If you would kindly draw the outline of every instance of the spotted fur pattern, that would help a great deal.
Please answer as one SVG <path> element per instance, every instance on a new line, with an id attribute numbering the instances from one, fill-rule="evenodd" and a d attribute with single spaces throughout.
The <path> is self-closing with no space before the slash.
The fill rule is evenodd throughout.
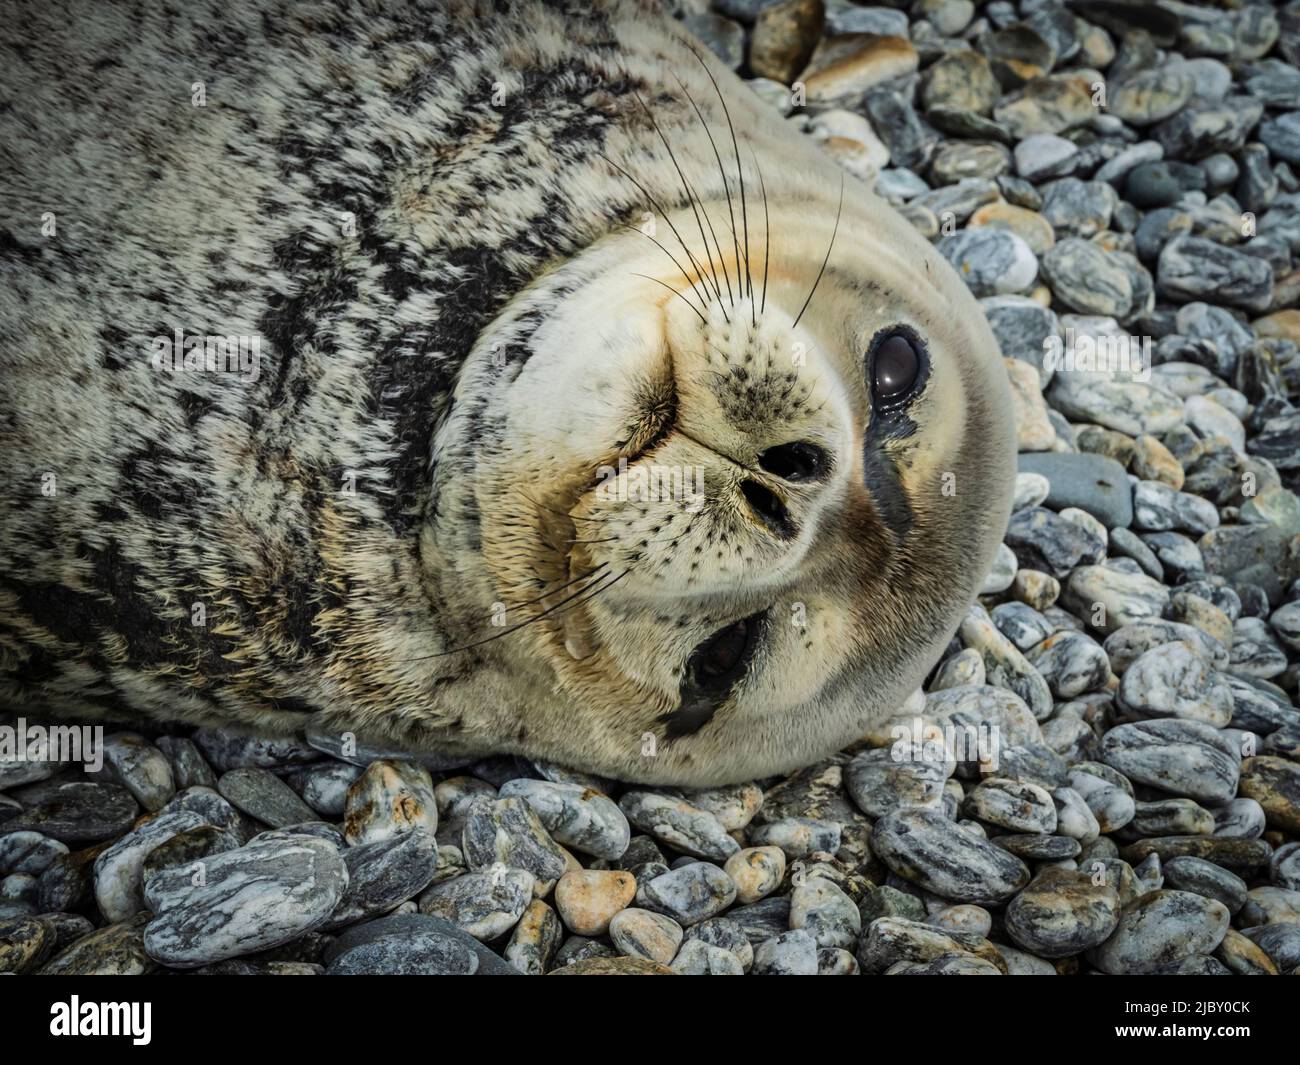
<path id="1" fill-rule="evenodd" d="M 416 531 L 430 505 L 430 444 L 462 360 L 487 321 L 530 279 L 610 227 L 636 194 L 575 202 L 571 172 L 587 169 L 638 87 L 622 75 L 609 5 L 433 2 L 55 3 L 28 3 L 0 29 L 4 200 L 0 220 L 0 448 L 6 455 L 0 504 L 0 660 L 5 698 L 24 708 L 144 711 L 169 718 L 267 721 L 265 711 L 312 712 L 376 698 L 424 704 L 419 676 L 394 689 L 366 664 L 437 647 L 437 592 L 421 582 Z M 157 371 L 151 345 L 184 334 L 260 337 L 257 375 Z M 624 26 L 659 21 L 652 7 L 617 6 Z"/>

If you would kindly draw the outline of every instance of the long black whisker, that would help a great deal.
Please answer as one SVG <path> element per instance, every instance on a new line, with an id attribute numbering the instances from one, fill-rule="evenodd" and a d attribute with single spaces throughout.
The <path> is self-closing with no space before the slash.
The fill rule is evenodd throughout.
<path id="1" fill-rule="evenodd" d="M 654 196 L 634 177 L 626 170 L 603 153 L 597 153 L 608 163 L 630 180 L 660 214 L 680 244 L 696 272 L 698 280 L 705 280 L 703 269 L 683 239 L 673 223 L 668 213 Z M 691 277 L 688 272 L 683 271 L 686 277 Z"/>
<path id="2" fill-rule="evenodd" d="M 792 328 L 797 325 L 810 302 L 824 274 L 838 230 L 842 209 L 844 194 L 844 179 L 841 173 L 841 184 L 839 202 L 835 223 L 830 242 L 823 263 L 812 288 L 804 304 L 794 322 Z"/>
<path id="3" fill-rule="evenodd" d="M 694 47 L 690 49 L 712 83 L 721 105 L 730 131 L 737 168 L 742 207 L 742 216 L 745 234 L 744 260 L 746 276 L 752 297 L 752 277 L 750 272 L 748 238 L 747 211 L 743 175 L 735 130 L 730 115 L 728 106 L 715 77 L 698 51 Z M 737 257 L 740 258 L 740 249 L 737 245 Z M 733 216 L 733 238 L 735 233 Z"/>
<path id="4" fill-rule="evenodd" d="M 762 170 L 755 153 L 751 146 L 751 153 L 754 158 L 754 163 L 759 176 L 763 200 L 765 229 L 764 250 L 764 260 L 762 290 L 762 300 L 760 308 L 760 313 L 765 309 L 765 305 L 768 277 L 768 270 L 770 250 L 770 223 L 768 202 Z"/>
<path id="5" fill-rule="evenodd" d="M 698 227 L 713 277 L 714 289 L 720 301 L 722 297 L 721 288 L 701 219 L 698 202 L 688 181 L 667 139 L 650 109 L 638 93 L 636 98 L 650 120 L 654 129 L 669 155 L 682 183 Z"/>
<path id="6" fill-rule="evenodd" d="M 679 262 L 665 246 L 654 237 L 638 228 L 626 223 L 619 223 L 622 227 L 640 234 L 650 240 L 663 251 L 673 262 L 678 270 L 688 281 L 692 279 L 690 272 L 684 269 Z M 688 304 L 696 314 L 701 316 L 703 321 L 704 317 L 700 310 L 687 300 Z M 704 307 L 704 302 L 701 298 L 701 306 Z M 687 298 L 679 292 L 683 299 Z M 652 280 L 659 280 L 654 278 L 649 278 Z M 667 284 L 661 281 L 660 284 Z M 646 275 L 636 275 L 639 276 L 648 276 Z M 673 291 L 678 292 L 675 288 Z"/>
<path id="7" fill-rule="evenodd" d="M 546 591 L 532 599 L 517 603 L 509 604 L 513 610 L 536 603 L 568 587 L 592 576 L 609 563 L 601 563 L 585 573 Z"/>
<path id="8" fill-rule="evenodd" d="M 734 237 L 735 227 L 734 212 L 729 185 L 718 147 L 711 131 L 698 105 L 681 79 L 674 73 L 674 77 L 694 109 L 709 140 L 717 162 L 727 201 Z M 708 214 L 704 212 L 719 253 L 719 257 L 727 287 L 729 300 L 734 307 L 734 300 L 724 255 Z M 739 270 L 739 255 L 737 246 L 737 267 Z"/>
<path id="9" fill-rule="evenodd" d="M 562 607 L 590 591 L 593 585 L 598 584 L 607 577 L 608 573 L 595 577 L 591 584 L 539 613 L 533 617 L 501 631 L 489 637 L 446 651 L 427 656 L 424 658 L 435 658 L 444 657 L 477 647 L 504 637 L 548 616 Z M 631 571 L 624 571 L 617 580 Z M 418 661 L 422 659 L 407 660 Z"/>
<path id="10" fill-rule="evenodd" d="M 639 277 L 659 284 L 667 289 L 686 303 L 706 327 L 708 323 L 704 315 L 679 291 L 661 280 L 648 275 L 632 272 L 632 276 Z"/>

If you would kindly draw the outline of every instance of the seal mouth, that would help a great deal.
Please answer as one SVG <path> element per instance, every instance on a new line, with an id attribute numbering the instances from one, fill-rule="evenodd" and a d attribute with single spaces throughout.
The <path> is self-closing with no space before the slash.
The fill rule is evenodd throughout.
<path id="1" fill-rule="evenodd" d="M 694 649 L 689 657 L 681 684 L 679 708 L 661 719 L 667 727 L 667 738 L 672 739 L 692 735 L 708 723 L 747 673 L 758 649 L 769 611 L 765 609 L 730 624 L 711 635 Z"/>

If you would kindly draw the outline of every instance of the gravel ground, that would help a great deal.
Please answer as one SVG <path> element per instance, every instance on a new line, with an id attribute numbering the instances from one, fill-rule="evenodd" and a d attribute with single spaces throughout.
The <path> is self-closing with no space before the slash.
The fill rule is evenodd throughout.
<path id="1" fill-rule="evenodd" d="M 999 974 L 1300 973 L 1300 499 L 1300 310 L 1300 181 L 1300 3 L 1217 8 L 1176 3 L 920 0 L 904 9 L 815 0 L 722 0 L 713 7 L 682 5 L 682 17 L 774 107 L 888 199 L 953 262 L 983 305 L 1007 360 L 1021 449 L 1016 509 L 984 593 L 922 691 L 856 746 L 790 777 L 704 791 L 635 788 L 512 757 L 461 765 L 353 746 L 332 735 L 261 741 L 218 730 L 110 735 L 104 769 L 0 761 L 0 972 L 454 973 Z"/>

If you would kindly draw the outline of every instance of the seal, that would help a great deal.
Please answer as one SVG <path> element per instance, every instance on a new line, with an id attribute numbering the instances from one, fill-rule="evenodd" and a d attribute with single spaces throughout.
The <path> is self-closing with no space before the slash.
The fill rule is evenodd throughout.
<path id="1" fill-rule="evenodd" d="M 409 4 L 406 0 L 85 5 L 31 0 L 3 30 L 4 219 L 0 219 L 0 447 L 6 456 L 0 515 L 0 694 L 11 710 L 363 735 L 456 759 L 510 752 L 632 781 L 704 786 L 782 773 L 836 751 L 901 704 L 945 648 L 1004 534 L 1014 474 L 1013 418 L 995 340 L 963 282 L 904 220 L 798 134 L 654 4 L 632 0 Z"/>

